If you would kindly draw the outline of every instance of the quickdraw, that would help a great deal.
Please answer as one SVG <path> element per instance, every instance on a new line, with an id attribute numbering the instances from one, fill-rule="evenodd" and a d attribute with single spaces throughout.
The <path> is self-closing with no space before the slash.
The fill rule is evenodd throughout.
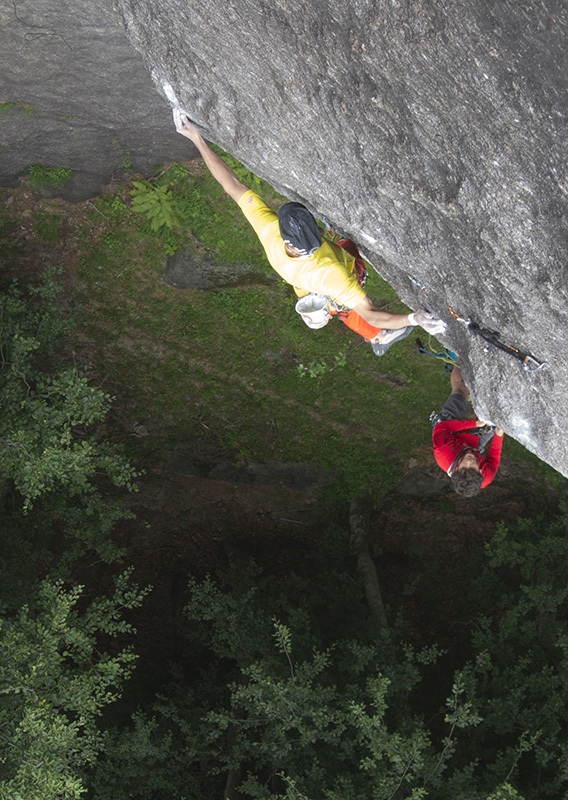
<path id="1" fill-rule="evenodd" d="M 452 307 L 448 306 L 449 313 L 459 322 L 464 324 L 472 335 L 481 337 L 488 343 L 488 347 L 484 349 L 486 353 L 493 347 L 511 355 L 521 361 L 522 368 L 527 372 L 537 372 L 548 367 L 547 363 L 539 361 L 535 357 L 501 341 L 499 332 L 489 330 L 480 326 L 469 318 L 463 317 L 454 311 Z"/>

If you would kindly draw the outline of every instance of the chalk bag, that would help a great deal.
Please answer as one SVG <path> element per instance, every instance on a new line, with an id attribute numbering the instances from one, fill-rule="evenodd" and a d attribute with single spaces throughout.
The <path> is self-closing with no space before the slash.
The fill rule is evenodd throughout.
<path id="1" fill-rule="evenodd" d="M 295 305 L 295 309 L 300 315 L 307 326 L 313 329 L 318 329 L 324 327 L 329 321 L 332 318 L 328 308 L 328 298 L 319 294 L 311 293 L 300 298 Z"/>

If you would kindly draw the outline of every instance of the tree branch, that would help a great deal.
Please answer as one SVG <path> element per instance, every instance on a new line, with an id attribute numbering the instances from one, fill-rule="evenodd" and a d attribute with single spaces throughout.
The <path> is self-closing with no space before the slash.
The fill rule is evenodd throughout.
<path id="1" fill-rule="evenodd" d="M 372 504 L 371 497 L 353 499 L 350 505 L 350 549 L 356 555 L 358 568 L 362 578 L 368 605 L 372 615 L 376 632 L 389 627 L 375 565 L 371 557 L 368 544 L 368 533 Z"/>

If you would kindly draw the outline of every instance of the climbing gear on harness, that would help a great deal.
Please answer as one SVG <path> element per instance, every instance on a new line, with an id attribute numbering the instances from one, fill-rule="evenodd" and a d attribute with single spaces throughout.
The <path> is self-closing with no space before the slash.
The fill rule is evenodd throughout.
<path id="1" fill-rule="evenodd" d="M 455 431 L 451 431 L 451 435 L 467 434 L 479 436 L 478 453 L 483 454 L 489 442 L 493 437 L 496 426 L 490 423 L 472 428 L 466 428 Z M 433 429 L 438 424 L 444 421 L 438 412 L 432 411 L 429 417 Z M 459 459 L 464 451 L 461 451 Z M 451 476 L 451 471 L 447 473 Z"/>
<path id="2" fill-rule="evenodd" d="M 472 428 L 468 428 L 456 431 L 451 431 L 452 435 L 464 434 L 475 435 L 479 436 L 478 451 L 479 453 L 483 454 L 488 444 L 495 434 L 496 425 L 487 423 L 486 424 Z"/>
<path id="3" fill-rule="evenodd" d="M 499 332 L 490 330 L 482 327 L 469 318 L 463 317 L 454 311 L 452 307 L 448 306 L 449 313 L 459 322 L 465 325 L 473 336 L 479 336 L 487 342 L 487 346 L 483 352 L 489 352 L 492 347 L 499 349 L 521 361 L 523 370 L 530 373 L 540 371 L 548 366 L 546 362 L 539 361 L 535 357 L 501 341 Z"/>
<path id="4" fill-rule="evenodd" d="M 368 270 L 356 244 L 351 240 L 347 238 L 334 239 L 335 244 L 343 249 L 355 258 L 354 269 L 359 285 L 364 287 L 367 281 L 368 275 Z"/>
<path id="5" fill-rule="evenodd" d="M 429 417 L 429 421 L 431 422 L 433 428 L 442 421 L 442 420 L 439 413 L 435 411 L 432 411 Z"/>
<path id="6" fill-rule="evenodd" d="M 424 345 L 421 339 L 417 337 L 415 341 L 417 345 L 419 354 L 425 354 L 432 357 L 443 360 L 446 371 L 450 372 L 456 364 L 458 357 L 456 353 L 444 347 L 439 351 L 435 350 L 432 344 L 432 338 L 429 334 L 429 340 L 428 345 Z"/>

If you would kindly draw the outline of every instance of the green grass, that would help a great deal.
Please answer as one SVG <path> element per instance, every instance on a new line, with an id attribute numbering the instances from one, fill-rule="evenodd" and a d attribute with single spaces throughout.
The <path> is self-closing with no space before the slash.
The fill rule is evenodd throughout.
<path id="1" fill-rule="evenodd" d="M 102 346 L 98 368 L 117 395 L 131 404 L 132 413 L 157 435 L 175 441 L 194 429 L 199 414 L 226 446 L 234 446 L 254 460 L 308 461 L 342 473 L 349 492 L 369 487 L 378 492 L 395 479 L 417 447 L 429 443 L 429 412 L 443 401 L 449 387 L 448 376 L 434 360 L 416 355 L 412 338 L 399 344 L 378 360 L 370 346 L 335 319 L 323 330 L 310 331 L 294 311 L 295 295 L 285 283 L 212 291 L 178 291 L 159 282 L 164 260 L 162 242 L 135 219 L 122 218 L 95 244 L 87 238 L 79 276 L 85 285 L 83 296 L 85 330 Z M 196 246 L 214 254 L 219 260 L 244 261 L 270 271 L 254 232 L 207 177 L 185 190 L 192 199 L 185 211 Z M 377 302 L 393 311 L 404 310 L 392 289 L 374 273 L 368 289 Z M 322 366 L 315 378 L 299 369 L 299 364 Z M 230 246 L 220 246 L 218 242 L 238 242 L 237 257 Z M 389 377 L 406 383 L 402 387 L 389 382 Z"/>
<path id="2" fill-rule="evenodd" d="M 60 230 L 63 220 L 60 215 L 46 210 L 42 210 L 37 213 L 34 219 L 35 228 L 39 238 L 46 242 L 53 243 L 58 241 L 60 234 Z"/>
<path id="3" fill-rule="evenodd" d="M 370 490 L 379 498 L 404 472 L 411 457 L 424 464 L 432 465 L 430 412 L 441 407 L 451 387 L 442 362 L 418 354 L 413 335 L 392 347 L 383 358 L 376 358 L 368 344 L 337 320 L 320 330 L 309 330 L 294 311 L 295 295 L 283 281 L 219 290 L 177 290 L 160 281 L 167 254 L 186 247 L 222 263 L 245 263 L 266 274 L 273 274 L 258 240 L 241 213 L 199 163 L 173 165 L 158 174 L 152 183 L 167 188 L 176 226 L 152 231 L 151 220 L 131 209 L 130 184 L 93 202 L 74 234 L 80 252 L 73 299 L 80 320 L 74 350 L 83 349 L 94 366 L 98 381 L 117 398 L 117 417 L 142 422 L 150 434 L 146 440 L 129 440 L 133 457 L 198 436 L 204 424 L 230 458 L 261 462 L 266 460 L 308 462 L 333 471 L 338 477 L 331 502 L 343 501 L 354 494 Z M 371 269 L 367 291 L 379 306 L 394 312 L 405 311 L 392 288 Z M 504 458 L 534 467 L 540 461 L 506 437 Z M 35 224 L 44 241 L 55 234 L 57 219 L 38 215 Z M 276 208 L 283 201 L 269 186 L 261 185 L 260 192 Z"/>
<path id="4" fill-rule="evenodd" d="M 60 167 L 51 167 L 41 164 L 30 165 L 28 169 L 30 185 L 35 188 L 39 188 L 47 186 L 60 187 L 64 186 L 70 179 L 72 175 L 72 171 L 68 169 Z"/>
<path id="5" fill-rule="evenodd" d="M 7 101 L 5 102 L 0 102 L 0 114 L 5 113 L 12 110 L 16 110 L 22 113 L 29 115 L 35 113 L 35 108 L 27 104 L 16 102 Z"/>

